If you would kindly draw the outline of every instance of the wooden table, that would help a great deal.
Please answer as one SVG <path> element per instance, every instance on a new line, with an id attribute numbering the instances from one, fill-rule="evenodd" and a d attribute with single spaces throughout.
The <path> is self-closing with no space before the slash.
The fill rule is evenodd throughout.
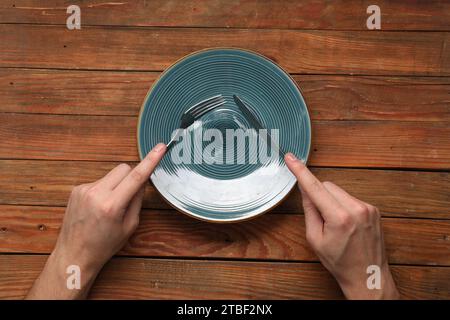
<path id="1" fill-rule="evenodd" d="M 313 145 L 309 164 L 320 179 L 333 181 L 365 201 L 378 206 L 381 211 L 388 257 L 401 293 L 407 298 L 450 298 L 450 1 L 375 1 L 382 10 L 381 31 L 369 31 L 366 26 L 367 8 L 373 1 L 234 1 L 122 1 L 2 0 L 0 7 L 0 298 L 22 298 L 43 266 L 56 240 L 67 200 L 73 186 L 97 179 L 121 162 L 137 163 L 136 128 L 138 111 L 149 87 L 162 70 L 184 55 L 204 47 L 231 46 L 252 49 L 270 57 L 292 74 L 303 90 L 312 117 Z M 92 291 L 93 298 L 343 298 L 339 288 L 306 243 L 301 201 L 297 191 L 273 211 L 249 222 L 229 225 L 217 225 L 197 221 L 172 210 L 149 184 L 139 228 L 124 249 L 102 271 Z M 66 29 L 67 6 L 78 3 L 81 8 L 81 30 Z"/>

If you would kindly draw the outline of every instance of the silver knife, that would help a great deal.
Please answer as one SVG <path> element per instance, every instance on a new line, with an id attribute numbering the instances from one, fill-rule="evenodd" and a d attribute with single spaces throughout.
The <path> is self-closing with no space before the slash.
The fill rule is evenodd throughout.
<path id="1" fill-rule="evenodd" d="M 239 109 L 254 128 L 258 130 L 265 129 L 267 130 L 267 136 L 270 140 L 271 144 L 277 148 L 279 152 L 280 153 L 281 153 L 284 157 L 285 153 L 278 144 L 277 145 L 271 136 L 269 132 L 261 123 L 257 118 L 250 108 L 246 106 L 244 102 L 237 96 L 233 94 L 233 98 L 235 102 Z M 267 137 L 263 137 L 264 139 Z M 267 140 L 266 143 L 268 142 Z"/>

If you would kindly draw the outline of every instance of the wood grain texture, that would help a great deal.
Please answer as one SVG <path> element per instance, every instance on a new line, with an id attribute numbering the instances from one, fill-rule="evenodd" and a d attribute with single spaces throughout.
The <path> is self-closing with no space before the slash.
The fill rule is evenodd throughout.
<path id="1" fill-rule="evenodd" d="M 328 0 L 317 0 L 299 1 L 279 0 L 275 2 L 250 0 L 208 1 L 153 0 L 151 1 L 137 0 L 125 2 L 107 2 L 99 0 L 79 1 L 55 0 L 47 4 L 37 0 L 3 0 L 0 4 L 0 21 L 10 23 L 31 23 L 64 24 L 68 16 L 65 9 L 72 4 L 80 5 L 82 15 L 82 25 L 115 25 L 138 26 L 171 26 L 253 28 L 327 29 L 367 30 L 366 23 L 368 16 L 365 9 L 374 2 L 369 1 L 345 0 L 332 1 Z M 382 9 L 382 30 L 450 30 L 450 4 L 444 0 L 412 1 L 406 2 L 399 0 L 379 0 L 375 3 Z"/>
<path id="2" fill-rule="evenodd" d="M 429 169 L 450 169 L 450 127 L 447 122 L 357 121 L 312 121 L 312 145 L 309 164 L 315 166 L 360 167 L 420 168 Z M 0 146 L 0 158 L 71 160 L 128 161 L 138 161 L 136 136 L 137 117 L 53 115 L 44 115 L 0 113 L 0 137 L 3 142 Z"/>
<path id="3" fill-rule="evenodd" d="M 2 97 L 2 103 L 0 107 L 0 111 L 5 112 L 63 114 L 112 115 L 137 116 L 147 92 L 159 73 L 127 72 L 106 72 L 63 70 L 0 69 L 0 93 Z"/>
<path id="4" fill-rule="evenodd" d="M 166 211 L 144 210 L 141 214 L 140 226 L 120 254 L 136 256 L 228 258 L 305 261 L 318 261 L 305 239 L 305 227 L 303 215 L 281 214 L 268 214 L 247 222 L 224 225 L 211 224 L 187 217 L 175 211 Z M 389 263 L 450 266 L 450 220 L 386 218 L 382 220 Z M 64 208 L 15 206 L 0 206 L 0 252 L 31 253 L 50 253 L 54 246 L 59 230 L 64 212 Z"/>
<path id="5" fill-rule="evenodd" d="M 385 216 L 394 216 L 450 219 L 450 172 L 424 172 L 381 170 L 318 168 L 313 167 L 312 171 L 322 181 L 331 181 L 339 185 L 358 198 L 377 206 Z M 0 160 L 0 204 L 36 205 L 51 206 L 65 206 L 73 186 L 94 181 L 100 178 L 116 166 L 119 162 L 59 161 L 14 160 Z M 273 210 L 285 213 L 295 213 L 302 212 L 300 193 L 296 187 L 285 201 Z M 171 208 L 162 199 L 152 185 L 148 184 L 144 200 L 144 207 L 152 209 L 166 209 Z"/>
<path id="6" fill-rule="evenodd" d="M 450 121 L 450 77 L 385 77 L 310 75 L 297 75 L 293 77 L 302 89 L 312 120 L 381 120 L 424 121 Z M 151 85 L 160 73 L 152 72 L 103 72 L 64 70 L 0 69 L 0 94 L 3 102 L 0 106 L 0 111 L 7 112 L 61 114 L 119 115 L 136 116 Z"/>
<path id="7" fill-rule="evenodd" d="M 303 75 L 301 76 L 294 76 L 304 95 L 312 119 L 323 120 L 380 120 L 423 121 L 450 121 L 450 78 L 442 77 L 438 78 L 428 77 L 378 77 L 350 76 Z"/>
<path id="8" fill-rule="evenodd" d="M 225 261 L 166 260 L 134 258 L 114 258 L 105 267 L 94 284 L 90 298 L 96 299 L 261 299 L 339 299 L 343 297 L 337 285 L 330 275 L 320 264 L 310 263 L 237 262 Z M 450 267 L 436 267 L 430 268 L 410 266 L 392 266 L 392 272 L 402 297 L 406 299 L 450 299 L 449 285 Z M 9 255 L 0 255 L 0 299 L 19 299 L 24 297 L 44 265 L 47 256 Z"/>
<path id="9" fill-rule="evenodd" d="M 0 28 L 2 39 L 0 43 L 0 67 L 66 68 L 73 69 L 104 69 L 161 71 L 188 53 L 209 47 L 239 47 L 257 51 L 276 61 L 290 73 L 398 75 L 416 75 L 441 76 L 450 75 L 450 33 L 442 32 L 395 32 L 311 31 L 247 29 L 150 28 L 85 27 L 80 30 L 71 31 L 63 26 L 46 26 L 3 24 Z"/>
<path id="10" fill-rule="evenodd" d="M 318 166 L 335 166 L 370 167 L 419 168 L 442 169 L 450 169 L 450 127 L 448 122 L 435 122 L 431 123 L 419 122 L 346 121 L 314 121 L 312 125 L 312 135 L 313 139 L 312 150 L 310 157 L 310 164 Z"/>
<path id="11" fill-rule="evenodd" d="M 3 113 L 0 117 L 0 121 L 3 125 L 0 129 L 0 137 L 4 139 L 0 147 L 0 157 L 27 158 L 89 160 L 133 161 L 138 160 L 138 156 L 136 140 L 136 133 L 137 117 L 70 116 L 43 115 Z M 17 148 L 21 150 L 11 151 Z"/>

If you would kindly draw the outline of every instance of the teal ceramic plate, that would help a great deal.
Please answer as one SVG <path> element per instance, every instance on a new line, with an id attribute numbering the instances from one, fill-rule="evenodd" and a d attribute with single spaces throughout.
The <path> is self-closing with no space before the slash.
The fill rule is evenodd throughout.
<path id="1" fill-rule="evenodd" d="M 181 115 L 191 106 L 207 98 L 220 94 L 227 100 L 224 105 L 205 115 L 187 130 L 178 144 L 168 152 L 151 177 L 154 186 L 171 205 L 182 212 L 199 219 L 215 222 L 229 222 L 249 219 L 270 210 L 286 197 L 297 181 L 288 170 L 281 156 L 249 161 L 255 150 L 248 141 L 244 143 L 244 152 L 237 152 L 239 141 L 230 147 L 229 141 L 226 137 L 227 132 L 240 129 L 244 132 L 252 127 L 233 101 L 233 94 L 237 95 L 249 106 L 266 129 L 277 129 L 280 147 L 307 161 L 311 140 L 310 120 L 305 102 L 299 89 L 290 76 L 274 62 L 255 52 L 231 48 L 214 48 L 193 53 L 183 58 L 167 69 L 152 86 L 141 109 L 138 126 L 138 146 L 141 159 L 159 142 L 168 142 L 179 123 Z M 223 134 L 222 148 L 207 149 L 209 143 L 221 141 L 214 139 L 204 141 L 205 134 L 211 128 Z M 236 151 L 234 163 L 225 155 Z M 263 141 L 259 140 L 256 153 Z M 271 155 L 268 149 L 266 155 Z"/>

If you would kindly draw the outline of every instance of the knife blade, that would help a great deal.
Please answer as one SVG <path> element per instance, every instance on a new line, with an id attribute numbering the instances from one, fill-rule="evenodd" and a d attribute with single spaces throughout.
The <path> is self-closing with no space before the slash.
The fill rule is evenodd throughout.
<path id="1" fill-rule="evenodd" d="M 271 136 L 268 129 L 265 128 L 257 118 L 250 108 L 246 106 L 244 102 L 237 96 L 233 94 L 233 98 L 240 111 L 242 112 L 244 116 L 256 130 L 266 129 L 267 131 L 267 136 L 269 140 L 270 138 L 271 145 L 275 146 L 278 150 L 278 152 L 282 154 L 284 157 L 285 153 L 278 144 L 277 145 Z M 270 141 L 267 141 L 265 136 L 261 135 L 266 141 L 266 143 Z"/>

